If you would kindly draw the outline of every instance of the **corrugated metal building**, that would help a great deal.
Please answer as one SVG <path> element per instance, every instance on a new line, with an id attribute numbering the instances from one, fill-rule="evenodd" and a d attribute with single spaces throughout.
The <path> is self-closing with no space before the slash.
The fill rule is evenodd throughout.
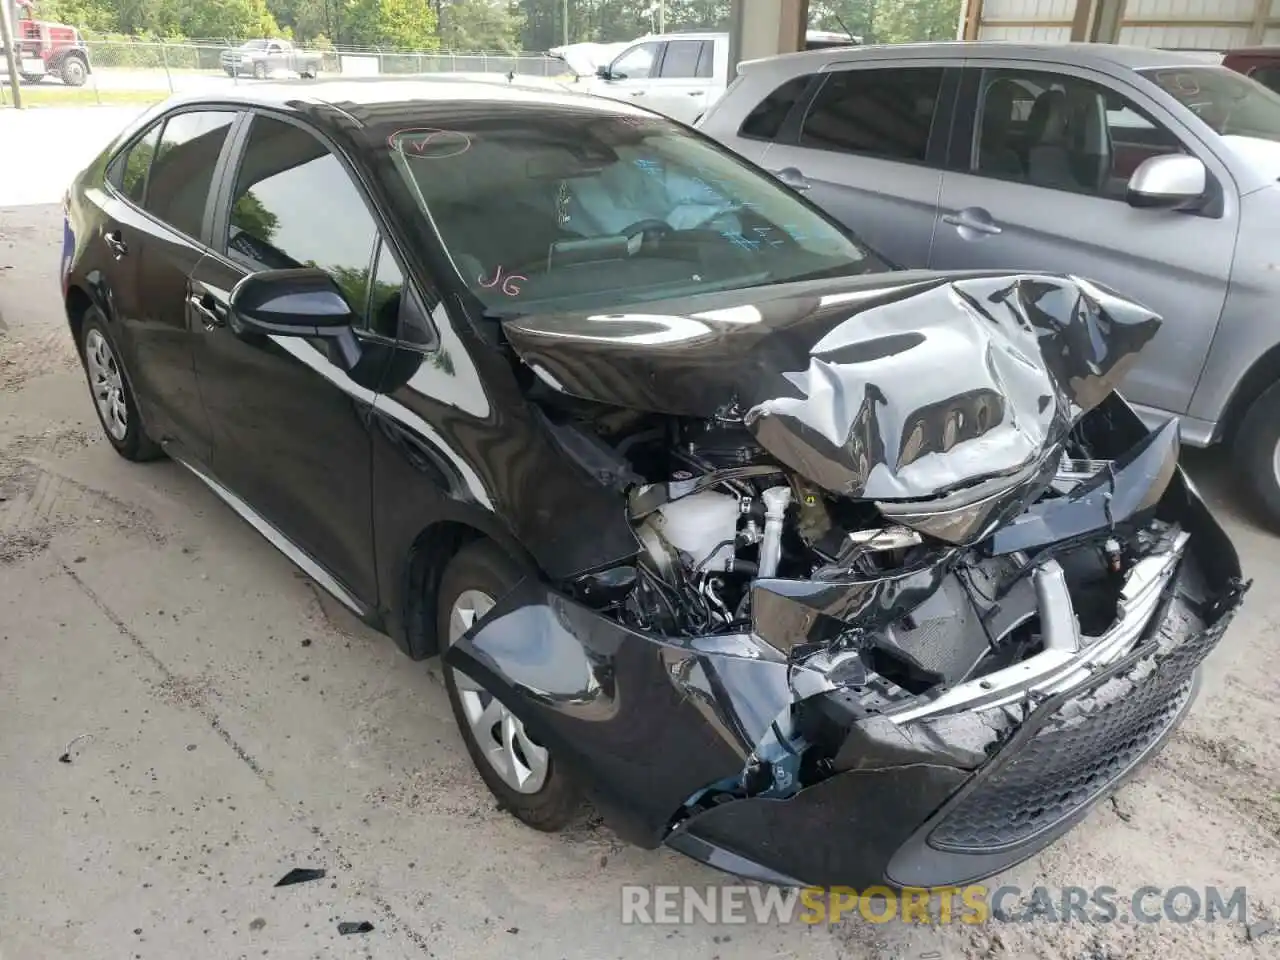
<path id="1" fill-rule="evenodd" d="M 1260 44 L 1280 44 L 1280 0 L 968 0 L 962 27 L 964 39 L 983 39 L 1051 42 L 1087 40 L 1176 49 L 1221 50 Z"/>

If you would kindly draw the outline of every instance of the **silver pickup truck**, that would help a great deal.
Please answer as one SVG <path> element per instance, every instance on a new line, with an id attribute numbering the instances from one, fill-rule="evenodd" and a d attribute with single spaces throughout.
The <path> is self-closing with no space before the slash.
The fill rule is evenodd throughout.
<path id="1" fill-rule="evenodd" d="M 245 42 L 238 47 L 224 51 L 220 58 L 221 66 L 228 76 L 251 76 L 261 80 L 281 71 L 295 73 L 304 78 L 314 78 L 320 71 L 323 54 L 299 50 L 289 41 L 278 39 L 253 39 Z"/>

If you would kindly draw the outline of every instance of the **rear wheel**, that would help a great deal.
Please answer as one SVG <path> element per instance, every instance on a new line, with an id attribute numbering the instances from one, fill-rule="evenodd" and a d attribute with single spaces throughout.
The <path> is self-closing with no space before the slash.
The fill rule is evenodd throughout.
<path id="1" fill-rule="evenodd" d="M 548 750 L 527 733 L 522 722 L 477 682 L 442 663 L 442 670 L 452 708 L 470 757 L 486 785 L 502 805 L 527 825 L 546 832 L 559 831 L 572 821 L 581 805 L 581 794 Z M 437 630 L 443 644 L 452 645 L 525 575 L 522 569 L 490 541 L 478 541 L 463 548 L 447 566 L 437 596 L 438 609 Z"/>
<path id="2" fill-rule="evenodd" d="M 1273 529 L 1280 531 L 1280 383 L 1276 383 L 1260 395 L 1246 413 L 1235 439 L 1235 451 L 1241 480 L 1245 483 L 1266 520 Z"/>
<path id="3" fill-rule="evenodd" d="M 86 63 L 83 58 L 73 54 L 64 58 L 59 68 L 59 74 L 64 84 L 75 87 L 82 86 L 86 81 L 88 72 Z"/>
<path id="4" fill-rule="evenodd" d="M 105 434 L 117 453 L 131 461 L 144 461 L 158 458 L 164 452 L 145 432 L 134 395 L 100 312 L 95 308 L 90 308 L 83 320 L 81 332 L 81 356 L 96 410 Z"/>

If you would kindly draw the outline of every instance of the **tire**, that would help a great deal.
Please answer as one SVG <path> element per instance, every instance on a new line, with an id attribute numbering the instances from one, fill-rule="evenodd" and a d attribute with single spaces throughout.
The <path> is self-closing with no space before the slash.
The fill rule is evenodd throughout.
<path id="1" fill-rule="evenodd" d="M 262 62 L 254 63 L 253 70 L 253 75 L 255 79 L 267 79 L 267 69 L 266 64 Z"/>
<path id="2" fill-rule="evenodd" d="M 442 672 L 454 715 L 474 766 L 500 806 L 534 829 L 555 833 L 572 822 L 582 805 L 582 794 L 560 766 L 524 732 L 523 726 L 495 699 L 475 683 L 442 663 Z M 459 624 L 468 618 L 455 619 L 455 606 L 462 612 L 479 596 L 497 599 L 506 594 L 524 575 L 522 568 L 490 541 L 480 540 L 465 546 L 446 567 L 437 595 L 437 629 L 443 650 L 457 638 Z M 486 753 L 486 747 L 494 751 L 499 760 L 511 764 L 513 751 L 501 749 L 500 725 L 510 721 L 517 725 L 513 744 L 529 744 L 528 757 L 522 751 L 515 759 L 523 761 L 531 775 L 526 777 L 524 790 L 515 788 Z M 480 733 L 470 717 L 478 715 L 494 722 L 487 728 L 480 727 Z M 535 750 L 545 755 L 545 773 L 539 777 Z M 483 746 L 479 737 L 493 738 Z M 485 610 L 472 608 L 478 616 Z"/>
<path id="3" fill-rule="evenodd" d="M 82 57 L 75 55 L 67 55 L 59 66 L 59 76 L 65 85 L 75 87 L 83 86 L 86 81 L 88 73 L 87 63 Z"/>
<path id="4" fill-rule="evenodd" d="M 1238 466 L 1239 476 L 1256 502 L 1267 523 L 1274 530 L 1280 533 L 1280 383 L 1276 383 L 1261 394 L 1246 412 L 1235 438 L 1234 451 Z"/>
<path id="5" fill-rule="evenodd" d="M 86 313 L 81 328 L 80 353 L 94 406 L 106 437 L 118 454 L 128 460 L 138 462 L 152 460 L 163 456 L 163 450 L 147 434 L 143 426 L 134 394 L 127 375 L 119 358 L 120 354 L 109 334 L 101 312 L 92 306 Z"/>

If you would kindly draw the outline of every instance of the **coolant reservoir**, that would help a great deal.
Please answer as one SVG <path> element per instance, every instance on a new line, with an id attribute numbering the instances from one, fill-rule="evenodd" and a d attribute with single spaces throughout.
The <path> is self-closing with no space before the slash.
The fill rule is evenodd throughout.
<path id="1" fill-rule="evenodd" d="M 695 568 L 712 569 L 723 569 L 727 561 L 734 556 L 734 541 L 740 510 L 738 498 L 723 493 L 704 491 L 666 504 L 658 509 L 653 519 L 654 527 L 668 543 L 689 555 Z"/>

